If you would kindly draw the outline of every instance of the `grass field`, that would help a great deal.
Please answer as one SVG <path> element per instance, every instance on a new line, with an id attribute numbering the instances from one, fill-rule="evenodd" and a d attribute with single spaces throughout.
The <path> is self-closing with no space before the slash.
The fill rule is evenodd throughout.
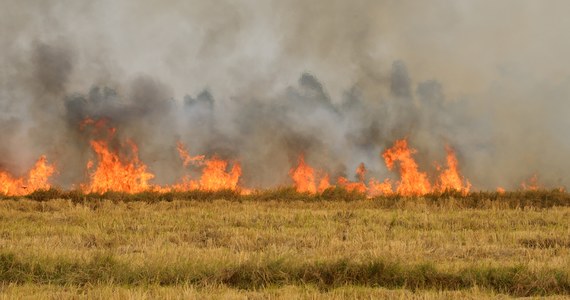
<path id="1" fill-rule="evenodd" d="M 459 197 L 452 195 L 427 196 L 423 198 L 388 198 L 364 199 L 352 194 L 332 193 L 328 198 L 299 195 L 287 190 L 242 197 L 229 193 L 160 196 L 148 194 L 127 197 L 119 194 L 66 196 L 55 191 L 47 191 L 22 199 L 0 199 L 0 298 L 18 298 L 32 295 L 47 298 L 111 298 L 284 298 L 474 298 L 524 296 L 570 297 L 570 201 L 564 192 L 482 193 Z"/>

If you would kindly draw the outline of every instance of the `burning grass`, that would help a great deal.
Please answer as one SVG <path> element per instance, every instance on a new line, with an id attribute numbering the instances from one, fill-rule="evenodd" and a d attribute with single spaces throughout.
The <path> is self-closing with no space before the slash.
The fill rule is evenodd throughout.
<path id="1" fill-rule="evenodd" d="M 173 184 L 159 185 L 151 182 L 156 177 L 139 157 L 139 148 L 135 142 L 129 139 L 124 140 L 117 137 L 117 129 L 111 126 L 106 119 L 95 120 L 87 118 L 80 125 L 80 129 L 91 136 L 90 145 L 96 159 L 87 161 L 86 168 L 88 175 L 88 181 L 76 183 L 82 196 L 92 198 L 98 195 L 117 196 L 121 199 L 129 198 L 121 194 L 133 194 L 132 198 L 138 199 L 141 195 L 150 193 L 163 200 L 174 194 L 213 192 L 229 190 L 242 195 L 249 195 L 253 191 L 239 184 L 242 170 L 240 162 L 221 159 L 214 154 L 208 158 L 204 155 L 191 156 L 184 144 L 178 142 L 176 148 L 184 168 L 192 167 L 196 171 L 200 172 L 199 178 L 186 174 Z M 307 163 L 303 154 L 298 157 L 297 165 L 288 171 L 296 192 L 309 194 L 317 198 L 326 197 L 336 199 L 340 192 L 345 199 L 350 193 L 350 198 L 360 198 L 360 194 L 365 195 L 369 198 L 380 197 L 439 195 L 452 191 L 466 196 L 471 189 L 471 184 L 459 172 L 458 161 L 454 151 L 450 146 L 446 146 L 446 167 L 437 166 L 438 174 L 433 184 L 426 172 L 421 171 L 413 156 L 418 151 L 408 146 L 407 139 L 396 140 L 393 147 L 386 149 L 381 155 L 388 169 L 398 171 L 400 180 L 393 182 L 389 177 L 381 181 L 375 178 L 367 178 L 367 169 L 363 162 L 356 169 L 357 181 L 351 181 L 346 177 L 337 175 L 336 182 L 331 183 L 331 177 L 327 172 L 316 170 Z M 0 170 L 0 195 L 14 196 L 31 195 L 40 199 L 42 194 L 54 194 L 45 191 L 51 189 L 51 176 L 57 173 L 55 165 L 49 164 L 45 156 L 41 156 L 26 177 L 16 178 L 6 171 Z M 538 190 L 539 187 L 535 181 L 529 190 Z M 257 191 L 257 195 L 265 193 Z"/>

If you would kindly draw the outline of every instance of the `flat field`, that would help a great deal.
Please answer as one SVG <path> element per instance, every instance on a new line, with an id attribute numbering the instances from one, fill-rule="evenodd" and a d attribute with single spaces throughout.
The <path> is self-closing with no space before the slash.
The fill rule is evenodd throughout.
<path id="1" fill-rule="evenodd" d="M 547 296 L 561 298 L 570 296 L 570 207 L 563 205 L 526 204 L 518 205 L 498 199 L 474 202 L 448 197 L 437 200 L 425 198 L 333 200 L 239 199 L 179 200 L 175 198 L 167 201 L 56 200 L 0 199 L 0 298 L 16 298 L 34 296 L 42 298 L 256 298 L 418 298 L 422 299 L 530 296 Z"/>

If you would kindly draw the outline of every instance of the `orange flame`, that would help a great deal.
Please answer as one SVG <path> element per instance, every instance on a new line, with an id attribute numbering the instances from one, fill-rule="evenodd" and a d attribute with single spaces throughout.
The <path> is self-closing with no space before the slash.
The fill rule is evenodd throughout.
<path id="1" fill-rule="evenodd" d="M 213 158 L 205 161 L 205 168 L 203 169 L 199 184 L 200 189 L 205 190 L 215 190 L 230 189 L 234 190 L 238 188 L 238 182 L 241 175 L 241 167 L 239 163 L 234 163 L 230 171 L 226 172 L 228 162 L 217 158 Z"/>
<path id="2" fill-rule="evenodd" d="M 361 193 L 366 193 L 367 189 L 366 185 L 362 182 L 352 182 L 347 179 L 348 178 L 343 177 L 339 177 L 337 181 L 338 185 L 349 191 L 349 192 L 354 191 Z"/>
<path id="3" fill-rule="evenodd" d="M 14 178 L 8 173 L 0 170 L 0 194 L 7 195 L 21 195 L 23 190 L 24 192 L 25 190 L 24 178 Z"/>
<path id="4" fill-rule="evenodd" d="M 382 155 L 389 170 L 393 170 L 396 162 L 399 162 L 400 178 L 396 192 L 403 196 L 422 195 L 429 193 L 431 190 L 431 185 L 427 177 L 426 173 L 420 172 L 418 170 L 418 166 L 411 154 L 415 154 L 417 150 L 408 148 L 407 142 L 404 138 L 403 140 L 398 140 L 392 148 L 386 150 Z"/>
<path id="5" fill-rule="evenodd" d="M 528 179 L 528 180 L 522 182 L 521 185 L 522 189 L 525 190 L 532 191 L 536 191 L 540 189 L 541 187 L 539 183 L 538 176 L 539 175 L 535 174 L 529 178 Z"/>
<path id="6" fill-rule="evenodd" d="M 195 164 L 203 161 L 205 157 L 204 155 L 193 156 L 195 157 L 190 156 L 184 145 L 180 142 L 177 142 L 177 150 L 183 162 L 184 167 L 186 167 L 190 165 L 191 164 Z"/>
<path id="7" fill-rule="evenodd" d="M 329 175 L 327 174 L 325 174 L 321 179 L 318 186 L 318 190 L 321 192 L 331 187 L 330 181 L 329 179 Z"/>
<path id="8" fill-rule="evenodd" d="M 128 148 L 122 147 L 130 150 L 130 155 L 120 155 L 120 149 L 112 149 L 109 143 L 112 139 L 116 131 L 114 127 L 108 127 L 107 130 L 108 135 L 107 139 L 90 140 L 91 149 L 95 152 L 97 158 L 96 169 L 90 173 L 90 182 L 86 185 L 82 185 L 83 190 L 87 192 L 92 192 L 103 193 L 108 191 L 112 191 L 134 193 L 145 191 L 154 188 L 149 182 L 155 175 L 147 171 L 147 166 L 141 162 L 138 156 L 138 147 L 134 142 L 127 140 Z M 89 119 L 85 119 L 80 125 L 81 130 L 88 125 L 94 125 L 96 130 L 100 130 L 108 125 L 104 119 L 96 121 Z M 95 167 L 95 163 L 90 160 L 86 166 L 89 171 Z"/>
<path id="9" fill-rule="evenodd" d="M 356 175 L 359 181 L 355 182 L 350 182 L 347 178 L 343 177 L 339 177 L 337 181 L 339 185 L 348 191 L 355 191 L 361 193 L 366 193 L 367 191 L 367 187 L 365 183 L 364 183 L 367 170 L 366 169 L 364 163 L 360 163 L 356 170 Z"/>
<path id="10" fill-rule="evenodd" d="M 290 169 L 289 174 L 293 180 L 295 184 L 295 189 L 300 193 L 309 193 L 314 194 L 318 192 L 322 192 L 327 189 L 331 187 L 329 176 L 328 174 L 321 172 L 316 172 L 312 167 L 305 163 L 304 155 L 300 154 L 298 158 L 298 163 L 297 167 Z"/>
<path id="11" fill-rule="evenodd" d="M 297 192 L 304 193 L 306 192 L 311 193 L 316 193 L 317 190 L 315 182 L 315 172 L 313 168 L 306 164 L 304 159 L 304 155 L 301 154 L 298 158 L 298 166 L 295 168 L 290 170 L 290 175 L 294 182 Z"/>
<path id="12" fill-rule="evenodd" d="M 447 168 L 440 174 L 436 188 L 437 191 L 443 192 L 452 190 L 462 192 L 460 193 L 467 194 L 471 188 L 471 184 L 461 176 L 458 170 L 458 161 L 455 154 L 454 150 L 450 147 L 446 145 L 447 159 Z"/>
<path id="13" fill-rule="evenodd" d="M 240 189 L 238 185 L 239 179 L 242 173 L 240 164 L 236 162 L 233 165 L 230 171 L 227 171 L 229 162 L 216 157 L 206 160 L 204 155 L 194 156 L 195 157 L 190 156 L 184 145 L 180 141 L 177 144 L 177 149 L 185 167 L 191 164 L 203 166 L 201 177 L 198 181 L 192 179 L 187 176 L 183 178 L 182 183 L 176 184 L 171 188 L 178 191 L 201 190 L 211 191 L 227 189 L 236 190 Z M 244 189 L 244 193 L 249 192 Z"/>
<path id="14" fill-rule="evenodd" d="M 449 190 L 455 190 L 466 194 L 470 191 L 471 185 L 468 180 L 464 179 L 460 174 L 458 170 L 458 162 L 455 153 L 451 147 L 446 147 L 447 155 L 447 168 L 442 171 L 434 187 L 429 181 L 427 174 L 418 170 L 418 166 L 412 155 L 417 151 L 409 148 L 406 140 L 402 139 L 395 142 L 394 146 L 386 150 L 382 155 L 387 166 L 391 171 L 398 164 L 400 175 L 400 179 L 397 183 L 395 192 L 392 186 L 392 182 L 389 178 L 382 181 L 372 178 L 366 184 L 366 178 L 367 170 L 364 163 L 360 163 L 356 170 L 356 176 L 359 181 L 354 182 L 344 177 L 337 178 L 337 185 L 349 191 L 354 191 L 365 194 L 371 197 L 396 193 L 403 196 L 415 196 L 424 195 L 433 191 L 442 192 Z M 298 159 L 298 163 L 297 167 L 290 170 L 290 175 L 295 183 L 295 187 L 298 192 L 316 193 L 330 187 L 328 175 L 323 176 L 317 190 L 316 183 L 316 173 L 314 169 L 305 163 L 304 156 L 300 155 Z"/>
<path id="15" fill-rule="evenodd" d="M 371 179 L 369 182 L 369 187 L 368 194 L 372 197 L 382 195 L 389 195 L 393 193 L 392 188 L 392 183 L 389 178 L 384 180 L 386 181 L 382 182 L 378 182 L 378 181 L 374 179 Z"/>
<path id="16" fill-rule="evenodd" d="M 25 195 L 40 189 L 48 189 L 51 187 L 48 182 L 48 180 L 55 172 L 55 166 L 48 163 L 46 158 L 43 154 L 36 162 L 33 168 L 27 174 L 26 178 L 15 178 L 8 173 L 0 170 L 0 194 L 20 196 L 21 195 Z"/>

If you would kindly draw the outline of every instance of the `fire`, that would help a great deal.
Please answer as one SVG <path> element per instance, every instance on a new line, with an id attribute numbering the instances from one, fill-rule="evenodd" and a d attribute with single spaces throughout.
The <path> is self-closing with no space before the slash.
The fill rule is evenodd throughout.
<path id="1" fill-rule="evenodd" d="M 121 143 L 114 137 L 117 131 L 114 127 L 108 126 L 106 120 L 85 119 L 80 125 L 80 129 L 93 128 L 94 138 L 89 142 L 96 158 L 87 162 L 86 167 L 89 173 L 89 182 L 81 185 L 83 191 L 100 193 L 111 191 L 134 193 L 150 190 L 159 192 L 196 190 L 213 191 L 228 189 L 246 194 L 250 191 L 239 186 L 242 170 L 239 162 L 230 162 L 215 156 L 208 158 L 204 155 L 191 156 L 183 143 L 177 142 L 176 147 L 184 167 L 197 167 L 201 173 L 199 178 L 193 178 L 189 175 L 184 176 L 176 185 L 161 186 L 150 183 L 155 176 L 139 158 L 138 146 L 131 140 Z M 340 187 L 372 197 L 383 195 L 421 196 L 433 192 L 442 192 L 453 190 L 466 194 L 471 190 L 471 183 L 460 175 L 457 156 L 451 147 L 446 146 L 446 168 L 437 167 L 439 174 L 435 183 L 431 184 L 426 173 L 420 171 L 418 165 L 413 156 L 417 151 L 409 147 L 406 139 L 396 141 L 392 147 L 385 150 L 381 156 L 389 170 L 398 169 L 400 177 L 397 183 L 388 178 L 382 181 L 375 178 L 367 178 L 368 171 L 364 163 L 360 163 L 354 172 L 358 181 L 351 181 L 345 177 L 337 177 L 336 184 Z M 13 195 L 24 195 L 39 189 L 50 189 L 48 180 L 55 172 L 55 167 L 48 163 L 45 156 L 41 156 L 27 175 L 21 178 L 16 178 L 4 171 L 0 171 L 0 194 Z M 323 172 L 317 171 L 305 162 L 305 158 L 302 153 L 298 158 L 296 166 L 290 169 L 289 174 L 293 181 L 297 192 L 314 194 L 322 192 L 332 186 L 329 175 Z M 524 190 L 535 190 L 539 188 L 537 175 L 535 175 L 522 184 Z M 498 193 L 504 193 L 504 189 L 498 188 Z"/>
<path id="2" fill-rule="evenodd" d="M 323 191 L 331 187 L 329 176 L 328 174 L 325 174 L 321 179 L 319 183 L 318 188 L 319 191 Z"/>
<path id="3" fill-rule="evenodd" d="M 55 166 L 48 163 L 45 155 L 42 155 L 36 162 L 33 168 L 30 170 L 25 178 L 15 178 L 8 173 L 0 170 L 0 194 L 9 195 L 25 195 L 37 190 L 44 189 L 48 189 L 51 187 L 47 180 L 55 173 Z"/>
<path id="4" fill-rule="evenodd" d="M 373 197 L 375 196 L 384 195 L 389 195 L 393 193 L 392 188 L 392 183 L 390 179 L 385 179 L 385 181 L 383 182 L 379 182 L 375 179 L 371 179 L 369 182 L 369 187 L 368 194 Z"/>
<path id="5" fill-rule="evenodd" d="M 87 162 L 87 169 L 91 170 L 96 166 L 95 170 L 91 172 L 89 184 L 82 186 L 84 191 L 101 193 L 109 191 L 115 191 L 131 193 L 135 193 L 148 190 L 153 187 L 149 182 L 155 176 L 147 170 L 147 166 L 141 162 L 138 156 L 138 147 L 133 141 L 127 141 L 127 148 L 122 145 L 118 149 L 114 149 L 110 146 L 110 142 L 113 138 L 116 130 L 113 126 L 108 128 L 108 137 L 105 139 L 96 139 L 90 141 L 91 148 L 95 152 L 97 159 L 96 164 L 91 161 Z M 106 126 L 106 122 L 101 120 L 97 121 L 87 119 L 81 123 L 82 128 L 92 124 L 96 126 L 96 131 Z M 121 150 L 125 151 L 126 149 L 130 150 L 130 155 L 121 155 Z"/>
<path id="6" fill-rule="evenodd" d="M 365 176 L 367 171 L 365 167 L 364 163 L 360 163 L 356 170 L 356 175 L 359 181 L 355 182 L 350 182 L 347 178 L 343 177 L 339 177 L 337 181 L 339 185 L 348 191 L 355 191 L 361 193 L 367 193 L 368 188 L 364 182 L 365 180 Z"/>
<path id="7" fill-rule="evenodd" d="M 290 175 L 294 182 L 297 192 L 302 193 L 308 192 L 309 193 L 316 193 L 317 189 L 315 181 L 315 172 L 313 168 L 306 164 L 304 159 L 304 155 L 301 154 L 298 158 L 298 166 L 295 168 L 290 170 Z"/>
<path id="8" fill-rule="evenodd" d="M 25 189 L 24 178 L 14 178 L 8 173 L 0 170 L 0 193 L 4 195 L 21 195 L 23 191 L 27 191 Z"/>
<path id="9" fill-rule="evenodd" d="M 432 189 L 426 173 L 420 172 L 418 170 L 418 166 L 412 156 L 417 150 L 408 148 L 407 140 L 403 139 L 404 140 L 398 140 L 392 148 L 386 150 L 382 155 L 389 170 L 394 169 L 396 162 L 399 162 L 400 178 L 396 191 L 399 194 L 405 196 L 423 195 L 429 193 Z"/>
<path id="10" fill-rule="evenodd" d="M 298 163 L 297 167 L 291 169 L 289 174 L 295 184 L 295 189 L 300 193 L 309 193 L 314 194 L 318 192 L 322 192 L 327 189 L 331 187 L 329 175 L 325 173 L 316 172 L 312 167 L 305 163 L 304 155 L 302 153 L 298 158 Z"/>
<path id="11" fill-rule="evenodd" d="M 342 187 L 348 191 L 355 191 L 361 193 L 365 193 L 367 192 L 367 188 L 364 182 L 359 182 L 361 181 L 356 182 L 352 182 L 347 179 L 348 178 L 343 177 L 339 177 L 337 181 L 338 185 Z"/>
<path id="12" fill-rule="evenodd" d="M 177 150 L 179 154 L 179 155 L 183 161 L 183 166 L 186 167 L 190 165 L 191 164 L 195 164 L 203 161 L 205 157 L 204 155 L 193 156 L 195 157 L 190 156 L 184 145 L 180 142 L 181 141 L 177 142 Z"/>
<path id="13" fill-rule="evenodd" d="M 234 163 L 230 171 L 226 171 L 228 165 L 227 161 L 216 158 L 211 158 L 213 159 L 206 160 L 204 169 L 202 170 L 202 174 L 198 183 L 198 188 L 202 190 L 213 191 L 218 190 L 229 189 L 234 190 L 238 189 L 238 182 L 241 175 L 241 167 L 239 163 Z"/>
<path id="14" fill-rule="evenodd" d="M 440 174 L 436 188 L 436 190 L 441 192 L 450 191 L 458 191 L 467 194 L 471 188 L 471 184 L 460 175 L 458 169 L 458 162 L 454 150 L 450 147 L 446 145 L 447 158 L 446 156 L 447 164 L 447 168 Z"/>
<path id="15" fill-rule="evenodd" d="M 539 175 L 535 174 L 532 176 L 527 180 L 522 182 L 521 185 L 522 189 L 525 190 L 532 191 L 536 191 L 540 189 L 541 188 L 539 183 L 538 176 Z"/>
<path id="16" fill-rule="evenodd" d="M 104 140 L 94 140 L 90 142 L 93 151 L 97 154 L 97 166 L 90 176 L 90 184 L 83 189 L 88 192 L 97 192 L 101 193 L 109 191 L 117 191 L 131 193 L 135 193 L 148 190 L 152 187 L 149 182 L 155 176 L 147 170 L 147 166 L 138 159 L 138 149 L 134 143 L 130 143 L 131 154 L 131 158 L 121 157 L 118 151 L 110 148 L 108 141 Z M 88 163 L 87 167 L 93 166 L 93 163 Z"/>
<path id="17" fill-rule="evenodd" d="M 393 183 L 389 178 L 382 181 L 372 178 L 366 183 L 367 170 L 364 163 L 360 163 L 356 169 L 357 182 L 351 181 L 345 177 L 338 177 L 337 184 L 348 191 L 354 191 L 365 194 L 371 197 L 396 193 L 403 196 L 419 196 L 434 192 L 443 192 L 453 190 L 466 194 L 470 191 L 471 185 L 468 180 L 464 179 L 460 174 L 458 168 L 458 161 L 454 151 L 450 146 L 446 147 L 447 156 L 446 163 L 446 168 L 442 171 L 438 168 L 441 172 L 434 186 L 431 184 L 426 173 L 418 171 L 419 167 L 413 157 L 417 150 L 409 148 L 406 140 L 402 139 L 395 142 L 394 146 L 386 150 L 382 155 L 388 169 L 393 170 L 398 163 L 400 179 L 396 184 L 396 191 L 393 190 Z M 297 191 L 312 193 L 321 192 L 326 188 L 330 187 L 328 175 L 323 176 L 317 190 L 316 179 L 316 173 L 314 169 L 305 163 L 304 156 L 300 155 L 298 159 L 298 164 L 296 168 L 291 169 L 290 175 L 294 182 Z"/>
<path id="18" fill-rule="evenodd" d="M 242 173 L 240 164 L 235 162 L 229 172 L 228 169 L 229 162 L 216 157 L 206 160 L 204 155 L 194 156 L 195 157 L 190 156 L 184 145 L 180 141 L 177 144 L 177 149 L 185 167 L 189 166 L 190 164 L 203 167 L 201 176 L 199 180 L 193 180 L 187 176 L 183 178 L 182 183 L 177 184 L 172 187 L 173 190 L 181 191 L 196 190 L 200 190 L 213 191 L 226 189 L 237 190 L 241 190 L 238 185 L 239 179 Z"/>

